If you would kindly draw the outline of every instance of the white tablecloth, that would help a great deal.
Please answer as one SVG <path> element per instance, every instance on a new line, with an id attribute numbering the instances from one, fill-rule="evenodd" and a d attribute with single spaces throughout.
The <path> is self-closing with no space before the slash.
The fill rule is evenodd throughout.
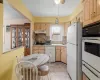
<path id="1" fill-rule="evenodd" d="M 21 59 L 21 61 L 31 61 L 35 66 L 39 66 L 44 64 L 48 62 L 49 58 L 49 55 L 45 54 L 31 54 L 33 55 L 26 56 Z"/>

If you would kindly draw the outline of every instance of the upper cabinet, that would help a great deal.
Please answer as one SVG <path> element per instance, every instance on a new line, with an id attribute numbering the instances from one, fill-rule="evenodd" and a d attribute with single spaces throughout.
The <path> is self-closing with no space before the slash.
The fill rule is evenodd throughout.
<path id="1" fill-rule="evenodd" d="M 50 32 L 50 31 L 49 27 L 50 29 L 50 24 L 48 23 L 35 23 L 34 26 L 34 31 L 41 30 L 42 30 L 46 31 L 47 36 L 49 36 Z"/>
<path id="2" fill-rule="evenodd" d="M 88 22 L 89 24 L 91 19 L 90 8 L 90 0 L 85 0 L 84 3 L 84 9 L 83 10 L 84 18 L 83 22 L 84 20 L 84 25 L 88 24 Z"/>
<path id="3" fill-rule="evenodd" d="M 84 3 L 84 7 L 83 11 L 84 15 L 84 25 L 86 25 L 100 20 L 100 0 L 85 0 Z"/>

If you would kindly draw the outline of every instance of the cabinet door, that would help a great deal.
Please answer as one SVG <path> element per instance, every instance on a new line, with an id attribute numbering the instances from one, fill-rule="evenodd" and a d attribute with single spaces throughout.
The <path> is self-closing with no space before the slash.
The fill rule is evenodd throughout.
<path id="1" fill-rule="evenodd" d="M 43 24 L 42 22 L 41 26 L 41 30 L 46 30 L 46 24 Z"/>
<path id="2" fill-rule="evenodd" d="M 95 15 L 94 22 L 95 22 L 100 20 L 100 0 L 94 0 L 94 17 Z"/>
<path id="3" fill-rule="evenodd" d="M 37 30 L 41 30 L 41 25 L 39 23 L 35 23 L 34 26 L 34 30 L 36 31 Z"/>
<path id="4" fill-rule="evenodd" d="M 91 0 L 85 0 L 84 3 L 84 11 L 83 9 L 84 13 L 84 21 L 90 20 L 90 2 L 89 1 Z"/>
<path id="5" fill-rule="evenodd" d="M 83 21 L 84 25 L 86 25 L 92 23 L 93 21 L 94 16 L 93 15 L 93 7 L 92 9 L 93 5 L 93 0 L 85 0 L 84 3 L 84 7 L 83 12 L 84 18 L 83 16 L 84 20 Z"/>
<path id="6" fill-rule="evenodd" d="M 46 25 L 46 35 L 49 36 L 50 36 L 50 24 L 48 22 Z"/>
<path id="7" fill-rule="evenodd" d="M 100 0 L 94 0 L 95 6 L 93 6 L 97 8 L 95 8 L 97 12 L 97 16 L 100 15 Z"/>
<path id="8" fill-rule="evenodd" d="M 61 49 L 61 61 L 65 63 L 67 63 L 67 56 L 66 49 L 67 48 L 63 47 Z"/>
<path id="9" fill-rule="evenodd" d="M 90 7 L 90 19 L 93 19 L 95 17 L 94 12 L 94 0 L 89 0 L 90 4 L 89 3 Z"/>
<path id="10" fill-rule="evenodd" d="M 56 50 L 56 61 L 61 61 L 61 50 Z"/>

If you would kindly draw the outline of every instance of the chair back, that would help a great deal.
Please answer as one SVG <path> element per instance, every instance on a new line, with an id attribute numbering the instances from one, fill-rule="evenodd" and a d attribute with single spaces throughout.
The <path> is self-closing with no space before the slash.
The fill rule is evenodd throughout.
<path id="1" fill-rule="evenodd" d="M 15 72 L 18 79 L 19 80 L 37 80 L 38 78 L 38 70 L 36 66 L 31 62 L 27 61 L 22 61 L 20 62 L 16 65 Z"/>

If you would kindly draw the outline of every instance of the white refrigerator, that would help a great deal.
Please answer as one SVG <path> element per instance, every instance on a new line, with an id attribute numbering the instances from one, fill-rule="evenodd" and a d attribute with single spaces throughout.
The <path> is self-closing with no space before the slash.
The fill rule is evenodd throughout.
<path id="1" fill-rule="evenodd" d="M 67 38 L 67 70 L 69 74 L 71 79 L 74 80 L 82 80 L 81 77 L 82 79 L 81 75 L 82 77 L 82 25 L 78 22 L 75 23 L 68 27 Z"/>

